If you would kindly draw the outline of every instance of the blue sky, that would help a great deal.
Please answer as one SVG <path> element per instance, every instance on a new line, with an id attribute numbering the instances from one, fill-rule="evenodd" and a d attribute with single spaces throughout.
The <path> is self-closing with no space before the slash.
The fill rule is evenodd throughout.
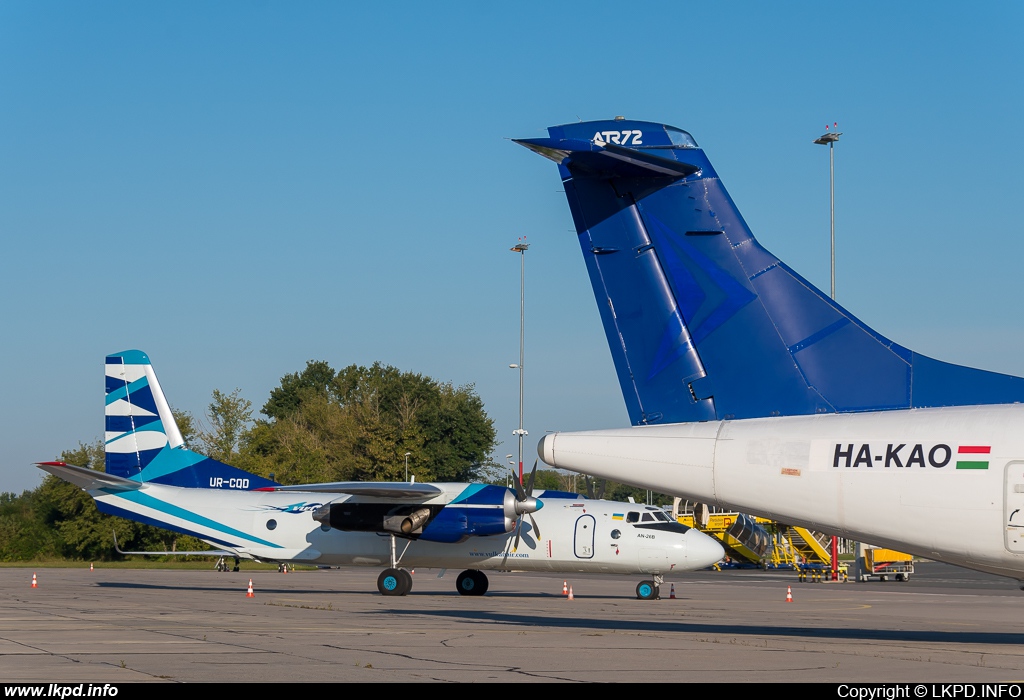
<path id="1" fill-rule="evenodd" d="M 380 361 L 458 384 L 474 383 L 499 431 L 498 457 L 516 451 L 518 330 L 519 258 L 507 249 L 527 235 L 526 419 L 528 463 L 545 430 L 620 427 L 628 421 L 555 167 L 506 139 L 541 135 L 548 125 L 620 115 L 672 124 L 690 131 L 706 151 L 759 241 L 816 284 L 828 288 L 828 157 L 812 140 L 835 120 L 844 134 L 836 150 L 837 299 L 882 334 L 936 358 L 1024 375 L 1019 199 L 1024 183 L 1021 137 L 1024 4 L 990 3 L 624 3 L 54 2 L 0 2 L 0 436 L 0 492 L 34 488 L 42 474 L 30 465 L 102 435 L 102 357 L 134 347 L 149 352 L 171 404 L 201 416 L 213 391 L 238 389 L 259 408 L 282 376 L 320 358 L 337 367 Z"/>

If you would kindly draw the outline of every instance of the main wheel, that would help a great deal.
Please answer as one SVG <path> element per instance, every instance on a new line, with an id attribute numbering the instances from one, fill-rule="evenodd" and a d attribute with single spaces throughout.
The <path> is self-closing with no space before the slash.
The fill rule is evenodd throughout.
<path id="1" fill-rule="evenodd" d="M 378 578 L 377 583 L 378 589 L 381 594 L 387 596 L 400 596 L 404 595 L 409 591 L 407 586 L 411 586 L 411 576 L 407 580 L 408 574 L 399 569 L 388 568 L 381 572 Z"/>
<path id="2" fill-rule="evenodd" d="M 404 591 L 402 595 L 405 595 L 411 592 L 413 585 L 413 581 L 412 576 L 408 570 L 404 569 L 398 569 L 398 573 L 402 576 L 403 579 Z"/>
<path id="3" fill-rule="evenodd" d="M 645 600 L 655 599 L 659 598 L 659 587 L 652 581 L 641 581 L 636 588 L 636 592 L 638 599 Z"/>
<path id="4" fill-rule="evenodd" d="M 456 584 L 457 590 L 461 595 L 473 595 L 477 596 L 485 594 L 488 588 L 489 583 L 486 575 L 479 571 L 475 570 L 467 570 L 458 575 Z"/>

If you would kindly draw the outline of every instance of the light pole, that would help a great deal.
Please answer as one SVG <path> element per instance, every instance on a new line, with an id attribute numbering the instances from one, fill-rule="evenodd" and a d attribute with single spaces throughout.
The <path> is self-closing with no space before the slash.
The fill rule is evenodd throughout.
<path id="1" fill-rule="evenodd" d="M 510 365 L 510 367 L 519 369 L 519 423 L 518 428 L 514 433 L 518 438 L 518 449 L 519 479 L 521 484 L 523 479 L 523 437 L 529 433 L 523 428 L 523 373 L 524 351 L 525 285 L 525 253 L 529 246 L 525 241 L 525 236 L 519 238 L 519 242 L 509 250 L 520 253 L 521 257 L 521 301 L 520 324 L 520 349 L 518 365 Z"/>
<path id="2" fill-rule="evenodd" d="M 835 237 L 834 214 L 834 143 L 838 141 L 842 132 L 835 131 L 838 122 L 834 122 L 832 132 L 826 124 L 826 133 L 813 142 L 819 145 L 828 145 L 830 161 L 830 201 L 831 245 L 831 299 L 835 301 Z M 832 581 L 838 580 L 837 543 L 837 537 L 833 535 L 831 539 Z"/>
<path id="3" fill-rule="evenodd" d="M 407 483 L 409 479 L 408 459 L 412 452 L 405 452 L 405 479 Z"/>
<path id="4" fill-rule="evenodd" d="M 834 211 L 834 143 L 837 142 L 842 134 L 835 131 L 829 132 L 826 125 L 826 133 L 813 141 L 816 144 L 829 146 L 830 165 L 830 209 L 831 231 L 831 298 L 835 301 L 835 242 Z M 837 126 L 836 122 L 833 127 Z"/>

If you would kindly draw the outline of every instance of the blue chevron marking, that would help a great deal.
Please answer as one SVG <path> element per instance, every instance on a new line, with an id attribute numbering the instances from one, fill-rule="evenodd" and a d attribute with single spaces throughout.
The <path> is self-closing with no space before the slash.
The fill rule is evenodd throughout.
<path id="1" fill-rule="evenodd" d="M 476 495 L 479 491 L 486 487 L 482 484 L 471 484 L 465 489 L 451 502 L 452 504 L 464 502 Z"/>
<path id="2" fill-rule="evenodd" d="M 138 480 L 151 481 L 171 473 L 186 469 L 206 459 L 203 455 L 184 449 L 172 449 L 168 446 L 164 446 L 147 464 L 145 474 L 138 475 Z"/>
<path id="3" fill-rule="evenodd" d="M 202 540 L 215 542 L 226 547 L 239 548 L 243 546 L 231 541 L 224 540 L 199 531 L 186 528 L 157 519 L 139 514 L 110 504 L 100 500 L 96 500 L 97 509 L 102 513 L 115 516 L 192 536 Z"/>
<path id="4" fill-rule="evenodd" d="M 160 421 L 159 416 L 127 416 L 107 415 L 105 418 L 105 430 L 109 432 L 120 432 L 125 433 L 134 430 L 140 430 L 144 426 Z"/>
<path id="5" fill-rule="evenodd" d="M 107 394 L 105 404 L 109 405 L 119 399 L 127 399 L 129 394 L 144 386 L 148 386 L 148 377 L 143 377 L 135 381 L 124 385 Z"/>
<path id="6" fill-rule="evenodd" d="M 140 491 L 130 491 L 111 494 L 128 501 L 204 527 L 208 527 L 220 533 L 230 535 L 261 544 L 273 548 L 282 548 L 281 545 L 258 538 L 252 535 L 235 529 L 175 505 L 166 502 Z"/>

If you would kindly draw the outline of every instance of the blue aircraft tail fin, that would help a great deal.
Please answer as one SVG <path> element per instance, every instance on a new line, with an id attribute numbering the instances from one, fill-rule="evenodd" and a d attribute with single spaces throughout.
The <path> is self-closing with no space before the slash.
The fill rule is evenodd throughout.
<path id="1" fill-rule="evenodd" d="M 632 424 L 644 424 L 956 405 L 1008 403 L 1024 401 L 1024 379 L 937 361 L 904 348 L 875 332 L 761 246 L 750 231 L 705 154 L 688 133 L 674 127 L 646 122 L 615 120 L 551 126 L 548 138 L 517 140 L 523 146 L 557 162 Z"/>
<path id="2" fill-rule="evenodd" d="M 271 481 L 194 452 L 187 448 L 147 355 L 137 349 L 106 356 L 105 467 L 107 473 L 122 478 L 184 487 L 238 489 L 247 490 L 277 485 Z"/>

